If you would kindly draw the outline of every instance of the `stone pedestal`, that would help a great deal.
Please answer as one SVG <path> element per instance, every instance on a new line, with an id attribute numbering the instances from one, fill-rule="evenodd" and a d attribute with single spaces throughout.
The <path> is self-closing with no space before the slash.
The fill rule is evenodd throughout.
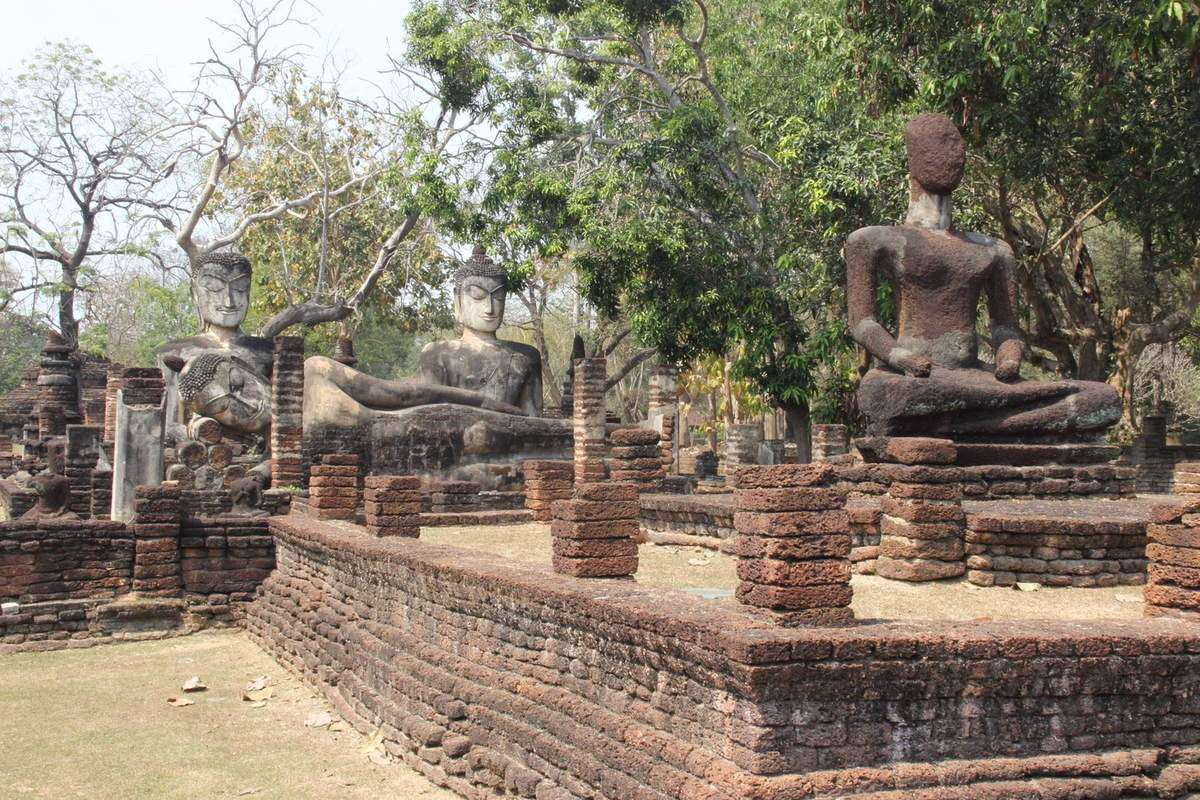
<path id="1" fill-rule="evenodd" d="M 734 476 L 735 524 L 737 534 L 728 551 L 737 556 L 739 582 L 735 597 L 744 604 L 766 610 L 779 625 L 843 624 L 853 619 L 851 577 L 849 521 L 845 510 L 846 493 L 833 485 L 836 479 L 832 470 L 822 465 L 782 465 L 740 468 Z"/>
<path id="2" fill-rule="evenodd" d="M 536 521 L 546 522 L 553 520 L 552 505 L 555 501 L 571 499 L 574 482 L 573 462 L 567 461 L 541 460 L 531 460 L 523 463 L 523 468 L 525 495 L 525 507 L 531 510 Z"/>
<path id="3" fill-rule="evenodd" d="M 678 425 L 678 370 L 673 367 L 660 365 L 654 368 L 650 376 L 648 412 L 649 427 L 659 432 L 661 439 L 661 453 L 665 474 L 678 474 L 677 460 L 678 446 L 676 437 Z"/>
<path id="4" fill-rule="evenodd" d="M 631 483 L 606 483 L 576 484 L 573 499 L 556 501 L 553 505 L 553 568 L 556 573 L 578 577 L 624 577 L 636 573 L 638 562 L 638 547 L 634 538 L 639 532 L 638 488 Z"/>
<path id="5" fill-rule="evenodd" d="M 162 385 L 160 379 L 157 397 L 144 386 L 134 385 L 118 391 L 117 405 L 111 519 L 128 523 L 134 516 L 136 491 L 138 486 L 157 486 L 164 478 L 163 443 L 164 435 L 164 415 L 162 405 Z M 121 381 L 127 386 L 135 379 L 127 375 Z M 152 404 L 137 401 L 154 400 Z"/>
<path id="6" fill-rule="evenodd" d="M 1147 616 L 1177 616 L 1200 622 L 1200 498 L 1190 498 L 1181 504 L 1156 507 L 1152 514 L 1152 522 L 1148 525 L 1146 555 L 1148 560 L 1147 583 L 1144 590 L 1145 612 Z"/>
<path id="7" fill-rule="evenodd" d="M 846 455 L 849 451 L 849 438 L 847 426 L 838 424 L 821 424 L 812 426 L 812 458 L 814 462 L 822 462 L 840 456 Z"/>
<path id="8" fill-rule="evenodd" d="M 355 521 L 359 503 L 358 474 L 358 456 L 348 454 L 328 454 L 321 457 L 320 463 L 312 466 L 309 484 L 309 507 L 319 519 Z"/>
<path id="9" fill-rule="evenodd" d="M 397 536 L 415 538 L 420 535 L 420 521 L 421 503 L 420 480 L 414 476 L 367 476 L 364 482 L 364 499 L 365 525 L 369 534 L 379 537 Z"/>
<path id="10" fill-rule="evenodd" d="M 47 336 L 43 349 L 37 381 L 39 417 L 39 436 L 42 438 L 65 435 L 65 425 L 78 423 L 83 420 L 79 410 L 79 397 L 76 371 L 70 357 L 72 350 L 57 333 L 52 331 Z"/>
<path id="11" fill-rule="evenodd" d="M 155 597 L 179 597 L 182 593 L 179 544 L 180 528 L 180 489 L 175 486 L 139 486 L 136 491 L 135 510 L 132 527 L 135 543 L 132 589 L 137 595 Z"/>
<path id="12" fill-rule="evenodd" d="M 575 363 L 574 378 L 574 451 L 575 481 L 576 485 L 605 480 L 605 461 L 607 450 L 605 404 L 606 358 L 582 358 Z"/>
<path id="13" fill-rule="evenodd" d="M 286 486 L 302 486 L 304 474 L 302 450 L 303 427 L 304 371 L 304 339 L 296 336 L 278 336 L 274 338 L 275 349 L 272 382 L 272 413 L 270 441 L 272 460 L 272 486 L 276 488 Z"/>
<path id="14" fill-rule="evenodd" d="M 661 436 L 657 431 L 643 428 L 624 428 L 613 431 L 609 438 L 611 446 L 610 476 L 613 481 L 634 483 L 641 493 L 662 493 L 665 476 L 661 445 Z"/>

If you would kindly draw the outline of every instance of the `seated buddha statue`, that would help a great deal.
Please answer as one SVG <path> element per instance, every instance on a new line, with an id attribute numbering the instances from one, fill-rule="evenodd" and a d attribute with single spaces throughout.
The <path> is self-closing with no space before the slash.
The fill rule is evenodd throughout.
<path id="1" fill-rule="evenodd" d="M 203 354 L 215 354 L 225 366 L 218 377 L 223 380 L 248 374 L 253 375 L 255 384 L 262 383 L 269 388 L 273 366 L 274 348 L 271 339 L 243 334 L 241 327 L 249 308 L 251 265 L 243 255 L 230 252 L 214 252 L 203 257 L 192 278 L 192 294 L 204 328 L 195 336 L 168 342 L 157 350 L 157 359 L 165 384 L 167 438 L 172 441 L 187 439 L 186 428 L 190 414 L 180 392 L 179 382 L 182 368 Z M 258 429 L 241 428 L 237 419 L 222 422 L 231 430 L 247 433 L 263 433 Z M 215 362 L 206 360 L 205 371 Z M 231 371 L 227 366 L 236 363 L 237 367 Z M 258 417 L 253 417 L 254 425 L 258 425 Z M 269 402 L 269 389 L 265 395 Z"/>
<path id="2" fill-rule="evenodd" d="M 540 418 L 543 401 L 540 355 L 534 347 L 496 338 L 503 321 L 507 285 L 504 271 L 479 249 L 455 271 L 453 310 L 464 331 L 458 340 L 431 343 L 421 353 L 419 378 L 386 380 L 367 375 L 331 358 L 317 356 L 305 360 L 303 430 L 307 446 L 325 450 L 341 447 L 350 429 L 360 430 L 349 439 L 364 441 L 362 456 L 373 470 L 436 474 L 479 481 L 489 488 L 497 485 L 489 476 L 488 465 L 513 464 L 528 458 L 570 457 L 572 437 L 571 420 Z"/>
<path id="3" fill-rule="evenodd" d="M 874 357 L 877 365 L 861 379 L 857 403 L 867 422 L 867 433 L 878 436 L 928 436 L 975 441 L 1024 441 L 1095 438 L 1119 419 L 1123 405 L 1116 390 L 1104 383 L 1071 380 L 1048 382 L 1021 379 L 1019 372 L 1024 349 L 1016 318 L 1017 290 L 1012 249 L 1005 243 L 979 233 L 961 232 L 953 228 L 951 194 L 963 179 L 966 145 L 955 125 L 943 115 L 921 114 L 904 128 L 910 175 L 910 204 L 904 225 L 866 227 L 853 232 L 845 246 L 851 336 Z M 891 281 L 898 319 L 895 336 L 876 319 L 876 293 L 880 279 Z M 986 299 L 995 365 L 980 360 L 975 321 L 981 296 Z"/>

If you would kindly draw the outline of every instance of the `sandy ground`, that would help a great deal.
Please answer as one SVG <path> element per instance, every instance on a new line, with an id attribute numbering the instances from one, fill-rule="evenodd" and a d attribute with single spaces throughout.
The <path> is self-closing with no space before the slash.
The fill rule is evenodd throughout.
<path id="1" fill-rule="evenodd" d="M 373 744 L 340 721 L 316 695 L 296 681 L 239 632 L 224 631 L 162 641 L 0 657 L 0 798 L 222 800 L 227 798 L 307 800 L 365 800 L 385 797 L 419 800 L 450 800 L 458 796 L 435 786 L 414 771 L 383 756 Z M 246 684 L 263 674 L 269 676 L 274 696 L 257 709 L 241 698 Z M 205 692 L 182 695 L 180 685 L 195 674 L 210 688 Z M 305 726 L 312 716 L 330 711 L 334 728 Z M 167 704 L 167 697 L 193 698 L 195 705 L 177 708 Z"/>
<path id="2" fill-rule="evenodd" d="M 909 584 L 859 574 L 853 578 L 855 615 L 861 620 L 966 620 L 988 618 L 998 620 L 1031 619 L 1137 619 L 1142 617 L 1142 587 L 1096 588 L 1046 588 L 1029 592 L 1006 588 L 978 588 L 961 580 L 919 584 Z M 735 559 L 708 549 L 644 544 L 639 548 L 639 568 L 635 579 L 642 585 L 683 590 L 714 598 L 727 597 L 736 585 Z M 455 528 L 423 528 L 421 541 L 481 550 L 532 563 L 549 565 L 551 558 L 549 525 L 533 523 L 514 526 L 482 526 Z"/>

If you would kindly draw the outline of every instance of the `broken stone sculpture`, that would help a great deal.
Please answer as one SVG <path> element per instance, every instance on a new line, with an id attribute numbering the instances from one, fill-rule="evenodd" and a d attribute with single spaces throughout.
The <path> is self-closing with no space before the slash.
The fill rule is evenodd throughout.
<path id="1" fill-rule="evenodd" d="M 232 502 L 231 514 L 236 516 L 257 517 L 264 517 L 269 515 L 268 511 L 262 508 L 262 486 L 261 479 L 253 477 L 246 477 L 234 481 L 229 489 Z"/>
<path id="2" fill-rule="evenodd" d="M 986 441 L 1022 441 L 1060 437 L 1066 439 L 1095 438 L 1119 419 L 1122 406 L 1117 392 L 1107 384 L 1083 381 L 1044 382 L 1020 379 L 1023 346 L 1016 319 L 1017 288 L 1013 272 L 1013 254 L 1008 244 L 981 234 L 954 230 L 950 195 L 963 178 L 966 144 L 954 124 L 943 115 L 923 114 L 911 120 L 904 131 L 910 171 L 910 205 L 904 225 L 866 227 L 853 232 L 845 246 L 851 336 L 875 358 L 877 365 L 862 378 L 857 399 L 870 434 L 880 436 L 929 436 Z M 876 289 L 881 278 L 892 281 L 898 322 L 895 336 L 878 322 L 875 315 Z M 976 333 L 976 312 L 981 295 L 987 301 L 995 365 L 980 361 Z"/>
<path id="3" fill-rule="evenodd" d="M 30 484 L 37 494 L 37 502 L 20 518 L 26 520 L 49 519 L 76 519 L 77 515 L 69 508 L 71 496 L 69 480 L 63 475 L 46 471 L 34 477 Z"/>
<path id="4" fill-rule="evenodd" d="M 192 291 L 203 326 L 201 334 L 167 343 L 156 354 L 165 381 L 167 438 L 170 443 L 187 439 L 187 424 L 198 407 L 221 408 L 220 414 L 206 414 L 218 419 L 231 430 L 262 435 L 265 426 L 269 426 L 269 392 L 273 362 L 273 343 L 269 339 L 243 334 L 241 327 L 249 307 L 249 290 L 252 268 L 245 256 L 229 252 L 216 252 L 204 256 L 193 277 Z M 189 367 L 191 372 L 191 404 L 181 394 L 182 373 Z M 268 411 L 253 410 L 265 385 Z"/>

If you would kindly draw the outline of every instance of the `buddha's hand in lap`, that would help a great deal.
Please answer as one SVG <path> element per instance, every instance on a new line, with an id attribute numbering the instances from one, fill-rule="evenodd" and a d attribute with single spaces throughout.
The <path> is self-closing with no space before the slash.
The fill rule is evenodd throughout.
<path id="1" fill-rule="evenodd" d="M 907 375 L 913 377 L 928 377 L 932 369 L 932 363 L 928 358 L 907 352 L 899 352 L 899 347 L 888 356 L 887 363 L 894 368 L 901 370 Z"/>

